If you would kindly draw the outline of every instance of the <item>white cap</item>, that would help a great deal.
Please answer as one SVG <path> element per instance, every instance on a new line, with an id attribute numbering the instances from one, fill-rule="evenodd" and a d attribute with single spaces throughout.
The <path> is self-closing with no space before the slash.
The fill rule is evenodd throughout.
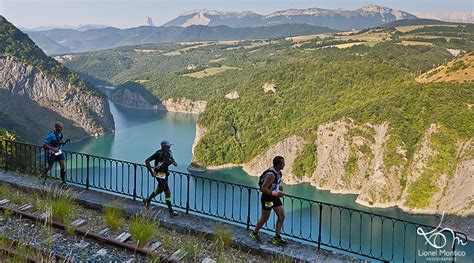
<path id="1" fill-rule="evenodd" d="M 162 140 L 161 142 L 161 146 L 166 146 L 170 147 L 172 144 L 167 140 Z"/>

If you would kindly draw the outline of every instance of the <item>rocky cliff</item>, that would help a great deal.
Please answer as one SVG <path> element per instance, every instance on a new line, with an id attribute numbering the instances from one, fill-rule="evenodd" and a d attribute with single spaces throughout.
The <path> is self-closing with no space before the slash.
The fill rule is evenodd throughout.
<path id="1" fill-rule="evenodd" d="M 199 114 L 205 111 L 207 103 L 206 101 L 193 101 L 189 99 L 183 98 L 172 98 L 161 101 L 157 99 L 150 93 L 142 87 L 137 87 L 137 84 L 134 84 L 132 88 L 131 85 L 127 85 L 127 87 L 118 88 L 111 93 L 111 100 L 115 103 L 125 106 L 130 107 L 146 109 L 156 109 L 169 111 L 173 112 L 190 113 Z"/>
<path id="2" fill-rule="evenodd" d="M 58 114 L 58 120 L 66 119 L 72 121 L 73 127 L 66 127 L 66 132 L 73 130 L 76 138 L 86 135 L 97 135 L 112 131 L 114 128 L 113 118 L 110 112 L 108 103 L 105 96 L 90 88 L 86 87 L 77 87 L 58 77 L 38 69 L 34 66 L 25 63 L 10 55 L 0 54 L 0 89 L 5 96 L 11 97 L 10 103 L 14 102 L 17 96 L 22 98 L 23 108 L 32 107 L 32 105 L 38 106 L 46 110 L 45 112 L 53 112 Z M 16 122 L 15 118 L 21 116 L 11 113 L 8 117 L 12 122 Z M 37 116 L 38 120 L 45 120 L 49 116 Z M 51 127 L 53 123 L 48 123 L 47 126 Z M 24 127 L 14 127 L 21 130 Z"/>
<path id="3" fill-rule="evenodd" d="M 133 91 L 129 89 L 120 89 L 120 88 L 115 90 L 110 94 L 110 98 L 113 102 L 124 106 L 137 108 L 148 109 L 152 109 L 157 108 L 157 103 L 153 103 L 156 101 L 149 101 L 151 100 L 145 98 L 142 94 Z"/>
<path id="4" fill-rule="evenodd" d="M 189 99 L 183 98 L 179 98 L 175 99 L 171 98 L 161 102 L 163 106 L 162 105 L 162 109 L 169 111 L 187 113 L 201 114 L 205 110 L 207 103 L 206 101 L 193 101 Z"/>
<path id="5" fill-rule="evenodd" d="M 318 126 L 317 140 L 308 142 L 297 136 L 291 136 L 273 145 L 263 154 L 242 165 L 244 170 L 250 175 L 257 176 L 270 165 L 275 154 L 284 156 L 287 164 L 284 170 L 284 182 L 288 184 L 307 182 L 320 189 L 329 190 L 334 193 L 348 193 L 357 194 L 357 202 L 366 206 L 379 207 L 398 206 L 406 211 L 414 213 L 440 213 L 444 211 L 448 213 L 465 216 L 474 214 L 474 137 L 467 141 L 458 141 L 451 131 L 439 124 L 432 124 L 425 132 L 423 137 L 417 145 L 412 157 L 407 156 L 406 146 L 393 139 L 389 123 L 373 124 L 357 124 L 351 118 L 337 121 Z M 317 149 L 315 155 L 314 172 L 308 176 L 296 177 L 293 172 L 295 160 L 306 144 L 315 144 Z M 203 136 L 203 128 L 199 127 L 199 139 Z"/>

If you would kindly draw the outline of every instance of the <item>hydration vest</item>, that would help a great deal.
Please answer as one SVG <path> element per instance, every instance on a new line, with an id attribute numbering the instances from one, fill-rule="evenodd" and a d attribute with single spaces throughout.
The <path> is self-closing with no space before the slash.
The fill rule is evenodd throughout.
<path id="1" fill-rule="evenodd" d="M 274 181 L 272 183 L 269 188 L 270 189 L 273 191 L 277 191 L 281 182 L 281 172 L 276 171 L 275 168 L 271 167 L 262 173 L 259 179 L 259 188 L 261 188 L 265 180 L 265 175 L 268 173 L 272 173 L 275 177 Z"/>
<path id="2" fill-rule="evenodd" d="M 58 148 L 56 147 L 60 147 L 62 143 L 63 137 L 62 133 L 58 133 L 57 131 L 52 131 L 52 133 L 54 133 L 56 139 L 53 144 L 55 144 L 51 146 Z"/>
<path id="3" fill-rule="evenodd" d="M 171 150 L 168 154 L 162 151 L 163 150 L 158 150 L 158 157 L 159 158 L 155 159 L 155 171 L 165 173 L 169 172 L 168 171 L 168 167 L 172 164 L 171 159 L 171 155 L 172 157 Z"/>

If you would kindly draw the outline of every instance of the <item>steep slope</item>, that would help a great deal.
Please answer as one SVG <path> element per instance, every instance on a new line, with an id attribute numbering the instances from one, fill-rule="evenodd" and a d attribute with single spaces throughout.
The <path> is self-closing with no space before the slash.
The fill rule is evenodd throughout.
<path id="1" fill-rule="evenodd" d="M 76 75 L 54 60 L 45 55 L 29 38 L 2 17 L 0 17 L 0 90 L 2 94 L 1 117 L 2 124 L 15 131 L 30 141 L 38 141 L 51 127 L 54 120 L 62 120 L 69 124 L 65 129 L 74 139 L 89 135 L 106 133 L 113 130 L 114 124 L 107 100 L 104 95 L 92 89 Z"/>
<path id="2" fill-rule="evenodd" d="M 439 82 L 470 82 L 474 81 L 474 51 L 467 54 L 447 63 L 425 73 L 417 77 L 417 81 L 422 83 Z"/>
<path id="3" fill-rule="evenodd" d="M 193 25 L 204 25 L 213 26 L 224 25 L 232 27 L 252 27 L 291 23 L 302 23 L 319 26 L 332 28 L 338 30 L 343 30 L 362 29 L 376 26 L 397 20 L 406 19 L 413 19 L 417 17 L 402 11 L 375 5 L 369 5 L 356 10 L 346 10 L 338 9 L 334 10 L 317 8 L 299 9 L 291 9 L 279 11 L 266 15 L 261 15 L 251 12 L 223 12 L 201 9 L 187 12 L 170 21 L 164 25 L 165 27 L 174 26 L 186 27 Z"/>

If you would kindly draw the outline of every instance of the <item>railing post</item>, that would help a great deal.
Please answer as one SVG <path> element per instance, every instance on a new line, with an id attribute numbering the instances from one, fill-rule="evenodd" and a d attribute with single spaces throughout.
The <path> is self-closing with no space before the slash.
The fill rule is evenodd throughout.
<path id="1" fill-rule="evenodd" d="M 136 199 L 136 194 L 137 196 L 136 191 L 137 175 L 137 168 L 136 164 L 132 165 L 134 166 L 134 179 L 133 194 L 133 201 L 137 200 Z"/>
<path id="2" fill-rule="evenodd" d="M 320 250 L 321 242 L 321 236 L 322 220 L 322 204 L 319 204 L 319 223 L 318 230 L 319 228 L 318 233 L 318 250 Z"/>
<path id="3" fill-rule="evenodd" d="M 86 188 L 88 191 L 89 187 L 89 183 L 90 185 L 89 178 L 89 155 L 87 155 L 86 158 L 86 168 L 87 166 L 86 171 Z"/>
<path id="4" fill-rule="evenodd" d="M 250 225 L 251 217 L 250 219 L 251 205 L 251 189 L 249 188 L 247 188 L 248 196 L 248 207 L 247 212 L 248 212 L 246 228 L 248 230 L 250 229 Z"/>
<path id="5" fill-rule="evenodd" d="M 187 192 L 186 209 L 186 214 L 189 214 L 190 204 L 189 205 L 190 197 L 190 176 L 188 173 L 187 178 Z"/>

